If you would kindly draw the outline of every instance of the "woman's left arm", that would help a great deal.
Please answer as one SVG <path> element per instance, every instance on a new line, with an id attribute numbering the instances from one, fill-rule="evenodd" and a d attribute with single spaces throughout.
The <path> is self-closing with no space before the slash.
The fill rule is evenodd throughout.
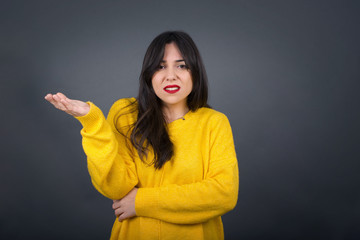
<path id="1" fill-rule="evenodd" d="M 139 188 L 136 194 L 135 204 L 136 216 L 149 217 L 177 224 L 191 224 L 204 222 L 210 219 L 224 214 L 234 208 L 237 202 L 239 181 L 238 172 L 238 166 L 231 128 L 228 119 L 223 115 L 216 123 L 211 135 L 211 144 L 209 170 L 205 179 L 199 182 L 182 185 L 171 185 L 152 188 Z"/>

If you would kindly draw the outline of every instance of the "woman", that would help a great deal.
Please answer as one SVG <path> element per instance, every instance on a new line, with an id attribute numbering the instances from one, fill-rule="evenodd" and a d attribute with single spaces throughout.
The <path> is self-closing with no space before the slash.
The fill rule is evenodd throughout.
<path id="1" fill-rule="evenodd" d="M 113 200 L 113 208 L 117 217 L 112 230 L 111 239 L 224 239 L 221 216 L 235 207 L 238 193 L 238 167 L 230 125 L 225 115 L 210 108 L 207 104 L 207 78 L 199 52 L 190 36 L 183 32 L 163 32 L 153 40 L 146 52 L 141 73 L 138 98 L 121 99 L 113 104 L 106 120 L 100 109 L 91 102 L 84 102 L 70 99 L 61 93 L 53 95 L 48 93 L 45 98 L 57 108 L 64 111 L 78 119 L 82 125 L 83 147 L 88 159 L 88 167 L 92 182 L 96 189 L 105 196 Z"/>

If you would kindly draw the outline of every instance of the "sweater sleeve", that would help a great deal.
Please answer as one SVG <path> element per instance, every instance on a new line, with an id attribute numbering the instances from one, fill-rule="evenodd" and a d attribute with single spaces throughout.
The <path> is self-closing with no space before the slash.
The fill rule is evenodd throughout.
<path id="1" fill-rule="evenodd" d="M 231 128 L 228 120 L 225 115 L 221 115 L 221 119 L 215 123 L 210 135 L 210 139 L 209 168 L 203 180 L 198 182 L 182 185 L 171 185 L 152 188 L 139 188 L 136 196 L 135 205 L 137 216 L 149 217 L 177 224 L 192 224 L 204 222 L 212 218 L 222 215 L 231 210 L 235 207 L 237 201 L 238 191 L 238 167 Z"/>
<path id="2" fill-rule="evenodd" d="M 101 110 L 91 102 L 87 102 L 90 106 L 90 110 L 87 115 L 75 118 L 79 120 L 83 127 L 81 131 L 83 147 L 84 151 L 87 156 L 88 168 L 92 183 L 97 190 L 106 197 L 112 199 L 119 199 L 125 196 L 138 183 L 138 179 L 134 162 L 126 145 L 126 140 L 124 136 L 116 132 L 113 120 L 119 110 L 119 104 L 115 103 L 110 110 L 108 116 L 108 120 L 106 120 Z"/>

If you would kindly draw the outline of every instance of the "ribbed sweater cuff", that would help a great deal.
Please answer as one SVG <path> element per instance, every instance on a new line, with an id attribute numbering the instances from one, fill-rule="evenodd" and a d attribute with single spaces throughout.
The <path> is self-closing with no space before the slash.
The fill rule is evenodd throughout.
<path id="1" fill-rule="evenodd" d="M 159 198 L 159 193 L 153 188 L 139 188 L 137 192 L 136 198 L 135 201 L 135 207 L 136 215 L 139 216 L 151 217 L 155 210 L 156 212 L 158 208 Z"/>
<path id="2" fill-rule="evenodd" d="M 85 130 L 90 131 L 98 126 L 99 120 L 99 119 L 103 117 L 104 118 L 102 111 L 95 105 L 91 102 L 89 101 L 87 102 L 90 106 L 90 110 L 89 111 L 86 115 L 78 117 L 74 117 L 78 120 L 79 120 Z"/>

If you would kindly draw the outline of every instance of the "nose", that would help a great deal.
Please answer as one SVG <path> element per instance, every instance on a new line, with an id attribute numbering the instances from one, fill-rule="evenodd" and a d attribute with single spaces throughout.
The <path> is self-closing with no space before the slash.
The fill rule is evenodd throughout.
<path id="1" fill-rule="evenodd" d="M 176 80 L 177 78 L 175 70 L 171 68 L 168 68 L 166 74 L 166 80 L 169 81 Z"/>

